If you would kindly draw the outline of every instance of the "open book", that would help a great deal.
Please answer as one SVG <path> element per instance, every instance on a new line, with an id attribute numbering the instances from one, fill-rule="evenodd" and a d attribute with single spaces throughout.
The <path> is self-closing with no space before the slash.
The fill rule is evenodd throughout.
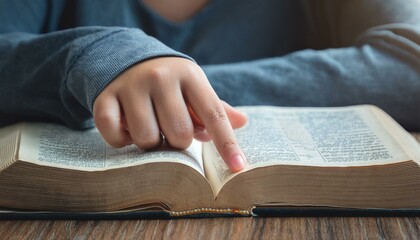
<path id="1" fill-rule="evenodd" d="M 351 107 L 321 108 L 243 107 L 238 108 L 248 115 L 249 121 L 243 128 L 234 131 L 249 163 L 243 171 L 236 173 L 230 172 L 211 143 L 194 142 L 186 151 L 175 150 L 165 146 L 152 151 L 143 151 L 134 146 L 117 149 L 107 146 L 96 129 L 78 132 L 56 124 L 21 123 L 0 129 L 0 208 L 18 210 L 76 212 L 103 212 L 139 210 L 157 207 L 175 216 L 199 213 L 234 213 L 248 215 L 256 207 L 307 206 L 367 209 L 420 209 L 420 147 L 416 140 L 384 112 L 373 106 L 364 105 Z"/>

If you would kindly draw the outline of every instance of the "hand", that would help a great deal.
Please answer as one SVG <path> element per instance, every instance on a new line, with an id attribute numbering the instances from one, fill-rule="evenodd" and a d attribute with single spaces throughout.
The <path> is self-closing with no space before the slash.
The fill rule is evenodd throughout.
<path id="1" fill-rule="evenodd" d="M 94 102 L 93 115 L 97 128 L 103 137 L 111 146 L 122 147 L 133 143 L 142 149 L 148 149 L 161 145 L 160 131 L 164 134 L 166 140 L 173 147 L 181 149 L 188 148 L 194 136 L 199 140 L 207 140 L 212 139 L 219 153 L 231 171 L 240 171 L 246 164 L 245 157 L 236 140 L 232 127 L 240 127 L 246 123 L 246 117 L 235 109 L 219 99 L 210 84 L 201 68 L 190 60 L 176 57 L 161 57 L 142 62 L 129 68 L 112 81 L 99 95 Z"/>

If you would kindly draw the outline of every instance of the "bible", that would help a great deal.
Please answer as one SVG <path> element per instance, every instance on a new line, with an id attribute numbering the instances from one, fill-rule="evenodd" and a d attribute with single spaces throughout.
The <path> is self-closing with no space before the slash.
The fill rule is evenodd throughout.
<path id="1" fill-rule="evenodd" d="M 5 212 L 28 212 L 99 213 L 157 211 L 164 212 L 175 218 L 197 214 L 228 214 L 252 216 L 257 208 L 269 209 L 293 207 L 309 208 L 362 209 L 420 209 L 420 148 L 414 137 L 407 132 L 388 115 L 377 107 L 369 105 L 348 106 L 350 107 L 304 108 L 261 106 L 247 106 L 237 108 L 248 116 L 248 123 L 243 127 L 234 131 L 247 159 L 249 165 L 238 173 L 230 172 L 211 142 L 203 143 L 194 141 L 187 150 L 177 150 L 164 145 L 152 150 L 144 151 L 133 145 L 122 148 L 112 148 L 105 143 L 96 129 L 78 131 L 52 123 L 32 123 L 24 122 L 0 128 L 0 208 Z"/>

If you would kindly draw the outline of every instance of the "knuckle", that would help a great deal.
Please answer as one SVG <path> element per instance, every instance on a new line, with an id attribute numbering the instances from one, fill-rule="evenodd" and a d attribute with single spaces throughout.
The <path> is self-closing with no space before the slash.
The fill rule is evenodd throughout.
<path id="1" fill-rule="evenodd" d="M 211 108 L 207 115 L 210 122 L 213 123 L 217 123 L 225 121 L 227 118 L 226 114 L 222 106 L 218 106 Z"/>
<path id="2" fill-rule="evenodd" d="M 223 143 L 222 147 L 223 151 L 232 151 L 236 149 L 236 145 L 237 145 L 235 140 L 234 139 L 230 139 L 228 140 L 223 142 Z"/>
<path id="3" fill-rule="evenodd" d="M 194 81 L 192 81 L 189 83 L 187 84 L 191 84 L 197 87 L 200 87 L 207 86 L 208 82 L 208 81 L 207 77 L 202 69 L 196 64 L 191 62 L 192 63 L 184 65 L 183 72 L 184 73 L 186 77 L 185 79 L 194 79 Z"/>
<path id="4" fill-rule="evenodd" d="M 196 64 L 190 61 L 187 62 L 189 63 L 184 65 L 184 70 L 188 73 L 192 75 L 202 74 L 202 71 L 200 67 Z"/>
<path id="5" fill-rule="evenodd" d="M 147 78 L 154 82 L 155 83 L 159 84 L 164 83 L 170 74 L 168 69 L 165 67 L 159 66 L 155 66 L 157 67 L 150 68 L 147 73 Z"/>
<path id="6" fill-rule="evenodd" d="M 117 123 L 119 119 L 117 119 L 118 117 L 111 114 L 107 112 L 103 112 L 102 110 L 102 112 L 95 114 L 94 119 L 95 124 L 97 127 L 98 128 L 106 128 L 111 125 L 115 124 L 116 121 Z"/>
<path id="7" fill-rule="evenodd" d="M 166 137 L 169 143 L 172 147 L 183 149 L 187 148 L 191 143 L 194 135 L 194 130 L 192 125 L 185 122 L 181 122 L 174 126 L 169 133 L 165 134 Z"/>

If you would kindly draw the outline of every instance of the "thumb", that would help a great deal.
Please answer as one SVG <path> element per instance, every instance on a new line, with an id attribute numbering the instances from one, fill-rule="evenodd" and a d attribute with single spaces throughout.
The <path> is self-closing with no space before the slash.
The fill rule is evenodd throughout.
<path id="1" fill-rule="evenodd" d="M 239 128 L 245 125 L 247 121 L 247 119 L 246 115 L 236 109 L 224 101 L 222 101 L 222 103 L 223 105 L 229 120 L 231 124 L 232 128 Z"/>

